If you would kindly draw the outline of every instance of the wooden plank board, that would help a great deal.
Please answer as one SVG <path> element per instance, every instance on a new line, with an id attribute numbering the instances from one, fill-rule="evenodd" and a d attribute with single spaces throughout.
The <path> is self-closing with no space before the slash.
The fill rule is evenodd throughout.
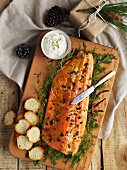
<path id="1" fill-rule="evenodd" d="M 3 124 L 3 119 L 4 115 L 8 110 L 13 109 L 16 111 L 18 110 L 18 89 L 17 85 L 2 74 L 0 72 L 0 169 L 4 170 L 5 169 L 11 170 L 13 169 L 17 169 L 18 159 L 13 157 L 14 156 L 10 155 L 8 148 L 9 141 L 12 130 L 12 127 L 5 127 L 4 122 Z"/>
<path id="2" fill-rule="evenodd" d="M 0 0 L 0 12 L 4 10 L 9 4 L 12 0 Z"/>
<path id="3" fill-rule="evenodd" d="M 43 81 L 45 76 L 48 74 L 47 65 L 49 64 L 49 60 L 45 57 L 44 57 L 40 47 L 40 44 L 42 37 L 46 32 L 43 32 L 39 39 L 38 44 L 36 49 L 35 54 L 28 79 L 24 93 L 19 110 L 19 113 L 24 112 L 22 105 L 26 99 L 30 98 L 31 97 L 36 97 L 35 91 L 36 79 L 34 75 L 36 72 L 36 74 L 40 72 L 41 71 L 45 73 L 42 77 L 42 81 Z M 73 37 L 69 37 L 71 38 L 72 46 L 72 48 L 77 48 L 80 44 L 82 47 L 83 42 L 86 44 L 88 52 L 96 48 L 96 52 L 98 53 L 105 54 L 111 54 L 117 57 L 117 60 L 113 61 L 110 65 L 106 64 L 105 63 L 106 68 L 106 72 L 101 75 L 102 77 L 104 76 L 113 70 L 115 70 L 116 71 L 118 66 L 119 60 L 119 55 L 117 51 L 115 49 L 104 46 L 90 42 L 79 39 Z M 87 153 L 87 157 L 85 156 L 82 158 L 79 164 L 76 164 L 74 169 L 80 169 L 80 168 L 84 169 L 88 169 L 91 162 L 92 157 L 95 146 L 92 146 L 90 150 Z M 15 138 L 15 134 L 13 130 L 13 132 L 11 138 L 9 147 L 11 154 L 22 159 L 25 159 L 25 151 L 22 151 L 17 148 L 14 138 Z M 58 164 L 54 166 L 51 164 L 50 160 L 48 160 L 43 164 L 57 168 L 66 169 L 70 169 L 70 163 L 69 163 L 65 165 L 62 161 L 58 161 Z M 110 93 L 105 93 L 107 94 L 103 94 L 100 96 L 100 100 L 104 98 L 106 98 L 106 100 L 102 103 L 100 104 L 100 108 L 105 112 L 107 105 L 109 99 Z M 105 85 L 107 90 L 108 89 L 111 91 L 114 79 L 114 77 L 112 77 Z M 98 116 L 98 123 L 100 126 L 101 128 L 102 120 L 103 122 L 104 113 Z M 95 129 L 93 133 L 97 136 L 100 128 L 97 129 Z M 97 142 L 96 138 L 95 140 L 95 144 Z"/>
<path id="4" fill-rule="evenodd" d="M 34 169 L 35 170 L 39 168 L 34 167 L 32 162 L 28 162 L 20 160 L 17 159 L 19 158 L 15 158 L 9 153 L 8 148 L 9 139 L 12 131 L 12 127 L 5 127 L 3 123 L 3 117 L 6 112 L 7 111 L 11 109 L 15 109 L 16 112 L 18 109 L 18 102 L 19 97 L 18 86 L 17 84 L 13 82 L 1 73 L 0 74 L 0 169 L 3 170 L 9 170 L 30 169 Z M 0 0 L 0 13 L 4 8 L 5 10 L 6 6 L 13 0 Z M 46 166 L 43 166 L 42 170 L 46 170 Z"/>
<path id="5" fill-rule="evenodd" d="M 100 170 L 101 168 L 101 149 L 100 151 L 101 145 L 101 140 L 98 140 L 98 141 L 95 148 L 92 159 L 91 166 L 91 170 Z"/>
<path id="6" fill-rule="evenodd" d="M 33 170 L 38 170 L 39 168 L 34 166 L 33 162 L 22 160 L 20 158 L 19 163 L 19 170 L 24 170 L 28 169 Z M 47 167 L 43 165 L 42 167 L 41 165 L 41 170 L 48 170 L 45 168 Z"/>
<path id="7" fill-rule="evenodd" d="M 111 133 L 109 137 L 106 141 L 103 141 L 103 151 L 104 165 L 104 169 L 107 170 L 111 169 L 114 170 L 126 170 L 127 168 L 127 95 L 124 100 L 121 103 L 118 109 L 116 110 L 115 115 L 114 125 Z"/>

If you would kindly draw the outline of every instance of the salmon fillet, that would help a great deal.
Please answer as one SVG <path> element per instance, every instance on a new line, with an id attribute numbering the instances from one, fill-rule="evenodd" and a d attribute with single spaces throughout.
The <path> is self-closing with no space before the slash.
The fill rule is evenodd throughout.
<path id="1" fill-rule="evenodd" d="M 53 81 L 49 97 L 44 120 L 44 127 L 42 131 L 42 138 L 47 144 L 53 148 L 62 152 L 65 154 L 72 153 L 72 155 L 76 154 L 78 150 L 81 140 L 85 130 L 85 127 L 87 119 L 87 113 L 89 100 L 89 96 L 82 101 L 78 104 L 76 104 L 72 105 L 71 103 L 74 98 L 88 88 L 91 84 L 91 80 L 93 69 L 93 58 L 92 54 L 86 54 L 82 51 L 80 51 L 76 56 L 76 57 L 68 61 L 60 71 L 55 77 Z"/>

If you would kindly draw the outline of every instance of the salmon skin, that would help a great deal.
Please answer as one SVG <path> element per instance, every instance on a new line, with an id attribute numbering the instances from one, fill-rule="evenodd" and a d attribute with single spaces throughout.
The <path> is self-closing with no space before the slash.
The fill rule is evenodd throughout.
<path id="1" fill-rule="evenodd" d="M 93 69 L 93 58 L 92 54 L 86 54 L 82 51 L 79 51 L 75 57 L 67 62 L 60 71 L 55 77 L 53 81 L 49 97 L 45 115 L 44 122 L 44 127 L 42 131 L 42 138 L 48 145 L 57 150 L 67 155 L 68 153 L 72 153 L 72 155 L 76 154 L 78 150 L 79 146 L 81 142 L 81 139 L 84 133 L 87 119 L 87 115 L 89 99 L 89 96 L 79 103 L 78 104 L 74 104 L 72 105 L 71 103 L 74 98 L 85 90 L 91 85 L 91 81 Z"/>

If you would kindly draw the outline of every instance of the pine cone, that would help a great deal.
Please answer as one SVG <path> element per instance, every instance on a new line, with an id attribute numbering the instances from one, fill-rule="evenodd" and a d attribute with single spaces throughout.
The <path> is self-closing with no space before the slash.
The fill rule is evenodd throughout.
<path id="1" fill-rule="evenodd" d="M 51 27 L 56 26 L 60 24 L 64 21 L 64 18 L 67 14 L 68 13 L 66 9 L 64 8 L 60 8 L 59 6 L 55 6 L 50 9 L 49 10 L 46 17 L 44 22 L 47 27 Z"/>
<path id="2" fill-rule="evenodd" d="M 28 58 L 30 55 L 30 48 L 25 44 L 21 44 L 17 47 L 16 51 L 16 55 L 22 58 Z"/>

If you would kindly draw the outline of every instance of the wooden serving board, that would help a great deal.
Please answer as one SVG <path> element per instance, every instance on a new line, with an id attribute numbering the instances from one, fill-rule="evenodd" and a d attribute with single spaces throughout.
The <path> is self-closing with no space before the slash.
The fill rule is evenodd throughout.
<path id="1" fill-rule="evenodd" d="M 24 104 L 25 100 L 31 97 L 37 97 L 35 92 L 35 88 L 37 80 L 34 74 L 39 74 L 37 73 L 42 72 L 44 73 L 41 78 L 42 83 L 43 83 L 44 79 L 48 73 L 47 67 L 50 63 L 48 58 L 44 57 L 44 54 L 42 53 L 41 46 L 41 40 L 47 31 L 43 31 L 41 35 L 38 42 L 33 60 L 29 74 L 24 92 L 20 105 L 18 113 L 24 113 L 23 102 Z M 112 48 L 104 46 L 98 44 L 83 40 L 73 37 L 70 36 L 72 49 L 74 48 L 78 48 L 80 44 L 82 48 L 83 46 L 83 41 L 87 47 L 88 52 L 89 51 L 93 51 L 91 50 L 96 49 L 96 52 L 102 54 L 112 54 L 112 55 L 116 56 L 116 60 L 112 60 L 112 64 L 104 64 L 102 65 L 106 67 L 106 71 L 101 75 L 102 77 L 106 75 L 110 72 L 114 70 L 115 71 L 117 71 L 118 66 L 119 62 L 119 55 L 118 51 Z M 114 76 L 105 83 L 105 89 L 111 90 L 107 93 L 102 93 L 100 96 L 100 100 L 104 98 L 107 98 L 104 102 L 99 105 L 99 109 L 104 110 L 104 112 L 100 114 L 99 115 L 97 119 L 99 126 L 99 128 L 95 129 L 93 132 L 94 136 L 98 136 L 104 116 L 109 99 L 115 76 Z M 9 146 L 10 153 L 14 156 L 25 160 L 30 160 L 27 158 L 25 158 L 25 155 L 26 151 L 19 150 L 16 144 L 16 135 L 14 130 L 13 130 L 10 141 Z M 89 167 L 91 162 L 93 153 L 94 151 L 95 145 L 94 145 L 88 150 L 86 155 L 82 157 L 81 161 L 75 165 L 74 170 L 78 170 L 80 169 L 84 170 L 88 170 Z M 64 169 L 67 170 L 71 169 L 70 167 L 70 163 L 64 164 L 61 159 L 56 165 L 52 165 L 50 160 L 48 160 L 42 164 L 60 169 Z M 97 139 L 95 137 L 94 142 L 96 145 Z"/>

